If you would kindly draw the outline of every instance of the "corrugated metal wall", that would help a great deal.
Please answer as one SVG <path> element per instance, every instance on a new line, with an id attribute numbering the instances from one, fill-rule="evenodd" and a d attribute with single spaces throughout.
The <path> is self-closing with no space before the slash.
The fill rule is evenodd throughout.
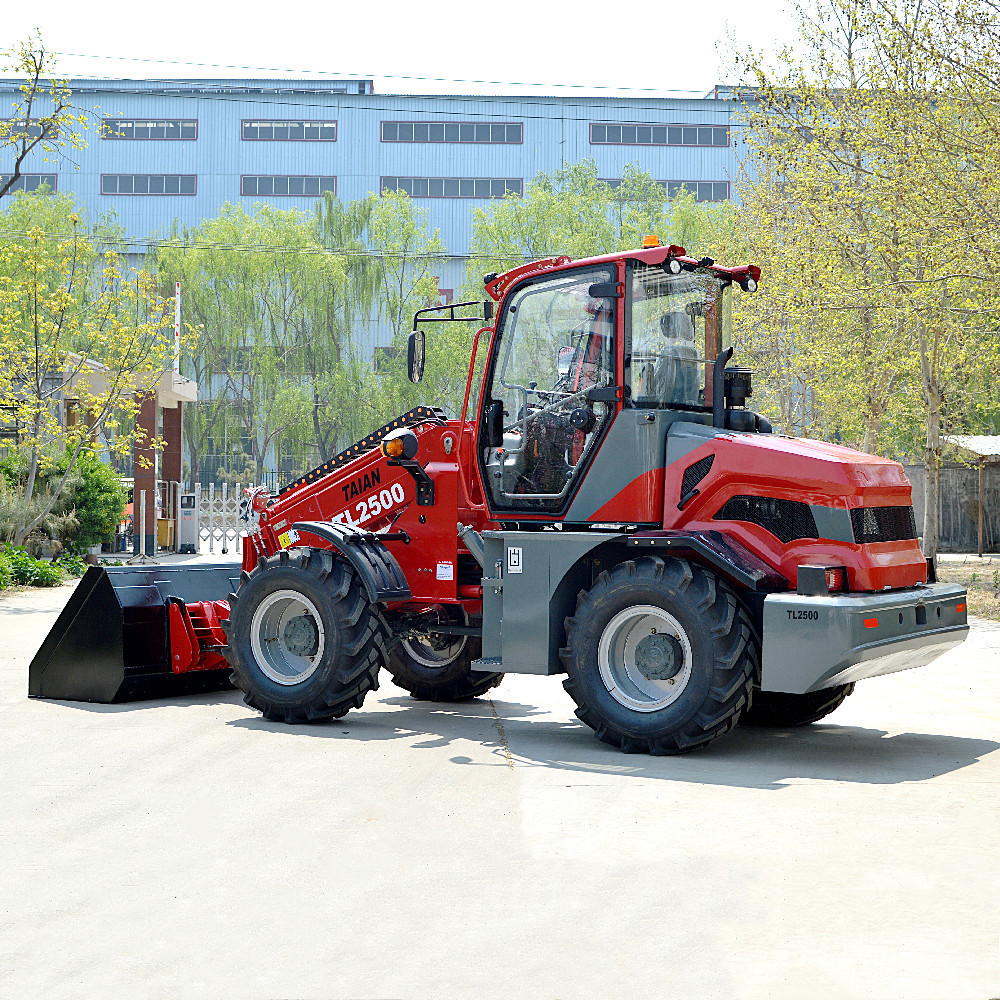
<path id="1" fill-rule="evenodd" d="M 88 148 L 72 154 L 80 169 L 67 162 L 57 164 L 59 190 L 74 192 L 94 214 L 113 211 L 131 237 L 166 233 L 174 222 L 191 226 L 216 214 L 225 202 L 250 204 L 257 199 L 240 195 L 240 176 L 246 174 L 335 175 L 339 196 L 352 200 L 378 189 L 382 176 L 532 178 L 538 173 L 593 156 L 603 178 L 620 178 L 626 165 L 634 162 L 660 180 L 722 181 L 736 178 L 736 144 L 727 147 L 591 145 L 590 122 L 728 125 L 733 105 L 723 100 L 623 99 L 535 97 L 428 97 L 323 93 L 326 82 L 234 81 L 77 82 L 75 101 L 92 112 L 94 126 L 87 135 Z M 380 125 L 383 120 L 524 123 L 522 144 L 382 143 Z M 241 120 L 337 119 L 337 142 L 246 141 L 241 138 Z M 130 119 L 198 119 L 198 140 L 101 140 L 99 122 L 105 117 Z M 197 174 L 197 192 L 195 196 L 101 195 L 101 174 Z M 482 200 L 427 199 L 423 202 L 450 252 L 463 253 L 468 247 L 471 211 Z M 298 207 L 311 211 L 314 197 L 261 198 L 283 208 Z M 28 169 L 50 172 L 54 167 L 40 163 Z M 270 88 L 272 93 L 239 92 Z"/>
<path id="2" fill-rule="evenodd" d="M 978 468 L 947 464 L 941 470 L 940 493 L 939 549 L 944 552 L 976 552 L 978 544 Z M 1000 553 L 1000 465 L 995 464 L 984 467 L 983 488 L 984 514 L 984 552 Z M 905 471 L 913 487 L 914 510 L 918 534 L 923 535 L 924 499 L 924 470 L 922 465 L 906 465 Z"/>

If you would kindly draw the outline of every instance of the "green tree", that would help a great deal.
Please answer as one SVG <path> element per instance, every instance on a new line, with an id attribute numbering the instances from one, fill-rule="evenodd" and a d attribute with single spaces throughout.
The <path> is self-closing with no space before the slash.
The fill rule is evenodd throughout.
<path id="1" fill-rule="evenodd" d="M 482 272 L 507 270 L 527 261 L 560 255 L 578 258 L 639 247 L 646 234 L 657 234 L 663 242 L 683 245 L 690 251 L 707 253 L 724 237 L 728 242 L 733 208 L 727 204 L 698 204 L 694 193 L 685 190 L 670 200 L 660 184 L 634 164 L 625 167 L 621 184 L 615 188 L 599 178 L 596 161 L 587 160 L 560 168 L 551 174 L 539 173 L 527 186 L 523 198 L 512 194 L 473 211 L 473 230 L 470 248 L 469 286 L 479 292 Z"/>
<path id="2" fill-rule="evenodd" d="M 977 268 L 955 267 L 976 244 L 953 220 L 953 192 L 962 186 L 988 197 L 996 177 L 933 138 L 969 116 L 915 40 L 938 31 L 929 7 L 870 5 L 857 0 L 820 0 L 814 14 L 802 14 L 802 44 L 780 53 L 773 67 L 755 55 L 746 62 L 751 83 L 744 115 L 749 148 L 740 229 L 766 274 L 762 303 L 773 324 L 758 340 L 759 358 L 778 378 L 792 371 L 829 433 L 860 444 L 864 450 L 898 452 L 908 437 L 905 426 L 915 414 L 923 429 L 926 491 L 924 549 L 932 557 L 937 549 L 937 498 L 943 429 L 969 406 L 970 394 L 989 382 L 996 369 L 996 337 L 990 324 L 968 320 L 994 293 L 979 256 Z"/>
<path id="3" fill-rule="evenodd" d="M 0 179 L 0 199 L 8 194 L 22 176 L 25 164 L 38 156 L 45 162 L 54 157 L 62 157 L 67 151 L 81 149 L 86 145 L 81 133 L 88 128 L 88 120 L 72 103 L 72 94 L 67 82 L 54 77 L 54 56 L 45 50 L 40 34 L 36 32 L 33 36 L 0 53 L 0 75 L 23 78 L 18 98 L 0 121 L 0 159 L 13 162 L 10 172 Z"/>
<path id="4" fill-rule="evenodd" d="M 367 434 L 367 429 L 357 433 L 358 426 L 368 427 L 367 417 L 347 401 L 357 398 L 370 399 L 368 393 L 359 398 L 344 390 L 347 384 L 354 385 L 363 368 L 372 371 L 371 360 L 360 359 L 356 346 L 376 313 L 382 272 L 369 252 L 366 240 L 367 229 L 379 199 L 373 193 L 361 200 L 345 202 L 328 193 L 316 208 L 321 243 L 340 261 L 346 280 L 334 290 L 330 306 L 330 338 L 308 342 L 306 350 L 306 363 L 312 387 L 312 426 L 320 462 L 328 461 L 340 447 Z"/>
<path id="5" fill-rule="evenodd" d="M 342 261 L 325 251 L 319 241 L 315 217 L 297 210 L 284 211 L 258 203 L 250 211 L 227 204 L 215 219 L 208 220 L 159 248 L 160 280 L 182 282 L 182 299 L 186 320 L 198 330 L 202 388 L 208 399 L 202 418 L 205 442 L 210 424 L 216 444 L 220 427 L 234 428 L 246 446 L 258 483 L 262 480 L 268 455 L 310 448 L 313 411 L 310 354 L 317 355 L 335 335 L 332 319 L 336 309 L 336 292 L 346 281 Z"/>
<path id="6" fill-rule="evenodd" d="M 143 270 L 129 269 L 115 252 L 98 253 L 94 246 L 101 232 L 88 229 L 71 198 L 18 193 L 0 217 L 0 232 L 25 234 L 0 239 L 0 411 L 16 432 L 28 466 L 22 490 L 23 514 L 13 534 L 18 546 L 53 511 L 83 453 L 96 450 L 105 431 L 116 453 L 126 453 L 141 434 L 134 426 L 140 397 L 151 390 L 171 364 L 173 344 L 165 320 L 166 304 L 157 294 L 154 280 Z M 41 503 L 35 503 L 40 480 L 63 451 L 67 457 L 63 471 Z M 81 419 L 68 420 L 71 411 Z"/>

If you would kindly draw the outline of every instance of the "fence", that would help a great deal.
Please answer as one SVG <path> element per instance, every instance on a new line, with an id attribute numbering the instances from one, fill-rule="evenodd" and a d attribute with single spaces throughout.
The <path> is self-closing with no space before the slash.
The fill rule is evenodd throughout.
<path id="1" fill-rule="evenodd" d="M 237 474 L 242 475 L 252 471 L 245 468 L 243 464 L 236 467 L 231 456 L 223 455 L 204 455 L 199 458 L 197 481 L 195 485 L 207 490 L 213 483 L 218 490 L 225 483 L 232 485 L 232 480 Z M 263 485 L 272 490 L 278 489 L 297 478 L 296 468 L 302 466 L 302 462 L 296 463 L 283 461 L 281 469 L 264 469 L 261 481 L 258 485 Z M 319 464 L 318 460 L 306 464 L 306 469 Z M 237 472 L 237 468 L 244 471 Z"/>
<path id="2" fill-rule="evenodd" d="M 976 552 L 978 547 L 979 468 L 956 465 L 944 465 L 940 473 L 939 521 L 939 550 L 943 552 Z M 1000 549 L 1000 464 L 987 464 L 983 470 L 983 552 L 997 553 Z M 914 511 L 918 534 L 923 535 L 924 497 L 924 469 L 922 465 L 906 465 L 905 471 L 913 487 Z"/>
<path id="3" fill-rule="evenodd" d="M 236 484 L 232 491 L 225 482 L 219 490 L 213 482 L 206 490 L 196 483 L 195 489 L 198 494 L 198 505 L 200 512 L 200 528 L 199 551 L 204 552 L 207 545 L 207 551 L 213 555 L 218 544 L 222 554 L 228 554 L 231 547 L 240 552 L 243 523 L 240 519 L 240 505 L 243 494 L 241 484 Z"/>

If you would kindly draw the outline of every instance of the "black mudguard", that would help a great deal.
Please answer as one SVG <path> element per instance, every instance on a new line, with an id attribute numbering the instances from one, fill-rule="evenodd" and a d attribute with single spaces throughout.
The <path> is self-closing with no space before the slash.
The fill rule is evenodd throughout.
<path id="1" fill-rule="evenodd" d="M 292 527 L 300 533 L 306 533 L 329 542 L 353 567 L 364 585 L 369 600 L 373 603 L 387 603 L 411 600 L 412 594 L 404 574 L 396 559 L 375 533 L 366 531 L 355 526 L 333 522 L 308 521 L 295 523 Z"/>
<path id="2" fill-rule="evenodd" d="M 636 533 L 629 536 L 626 545 L 639 549 L 668 550 L 688 553 L 692 558 L 713 568 L 741 588 L 753 592 L 763 593 L 786 591 L 789 585 L 784 577 L 739 542 L 717 531 L 684 531 L 667 529 Z"/>

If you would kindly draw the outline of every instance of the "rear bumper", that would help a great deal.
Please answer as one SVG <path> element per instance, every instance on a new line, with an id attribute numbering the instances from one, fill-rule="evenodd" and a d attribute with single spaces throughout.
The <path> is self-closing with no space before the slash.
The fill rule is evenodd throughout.
<path id="1" fill-rule="evenodd" d="M 769 594 L 764 602 L 761 690 L 801 694 L 878 675 L 926 665 L 964 640 L 968 632 L 965 588 L 948 584 L 933 584 L 889 592 L 820 596 L 789 594 Z"/>

